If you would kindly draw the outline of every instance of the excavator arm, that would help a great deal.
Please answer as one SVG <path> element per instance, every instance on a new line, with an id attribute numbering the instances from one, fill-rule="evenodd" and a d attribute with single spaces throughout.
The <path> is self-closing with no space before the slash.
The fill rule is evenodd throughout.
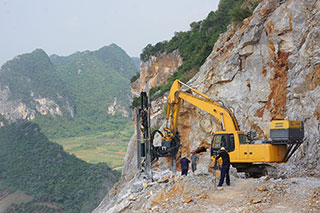
<path id="1" fill-rule="evenodd" d="M 195 106 L 207 112 L 215 117 L 220 121 L 222 125 L 222 129 L 225 131 L 239 131 L 239 126 L 235 117 L 231 110 L 223 104 L 215 101 L 198 91 L 178 80 L 176 80 L 172 85 L 168 98 L 168 106 L 166 116 L 167 121 L 170 126 L 167 125 L 167 131 L 174 135 L 176 134 L 178 121 L 178 116 L 182 100 L 186 101 Z M 184 91 L 181 90 L 181 86 L 185 86 L 188 90 Z"/>

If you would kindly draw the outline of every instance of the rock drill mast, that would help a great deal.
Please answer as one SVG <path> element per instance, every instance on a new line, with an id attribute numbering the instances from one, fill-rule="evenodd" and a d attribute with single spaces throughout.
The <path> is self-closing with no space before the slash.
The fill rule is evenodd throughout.
<path id="1" fill-rule="evenodd" d="M 136 117 L 137 125 L 136 123 L 137 139 L 137 166 L 138 170 L 143 171 L 141 167 L 142 164 L 142 166 L 146 175 L 149 179 L 152 179 L 152 172 L 151 165 L 152 155 L 151 140 L 150 117 L 150 101 L 148 97 L 149 90 L 147 82 L 146 83 L 146 92 L 141 92 L 140 99 L 141 97 L 141 104 L 140 108 L 136 109 Z M 144 133 L 143 134 L 143 138 L 141 138 L 141 136 L 140 132 Z"/>
<path id="2" fill-rule="evenodd" d="M 139 109 L 136 109 L 136 116 L 137 124 L 136 128 L 137 134 L 137 167 L 141 172 L 144 171 L 146 175 L 149 179 L 152 179 L 152 162 L 157 161 L 159 157 L 171 157 L 171 162 L 172 170 L 175 175 L 176 171 L 176 156 L 180 146 L 180 138 L 178 133 L 174 135 L 170 139 L 170 134 L 166 133 L 166 137 L 158 130 L 156 130 L 151 133 L 150 114 L 150 108 L 149 89 L 146 83 L 146 92 L 141 92 L 140 97 L 141 101 L 141 105 Z M 153 141 L 154 137 L 156 133 L 160 134 L 162 138 L 161 145 L 159 146 L 154 146 Z M 140 132 L 144 133 L 143 134 L 143 138 L 141 138 Z M 167 128 L 165 131 L 169 131 Z"/>

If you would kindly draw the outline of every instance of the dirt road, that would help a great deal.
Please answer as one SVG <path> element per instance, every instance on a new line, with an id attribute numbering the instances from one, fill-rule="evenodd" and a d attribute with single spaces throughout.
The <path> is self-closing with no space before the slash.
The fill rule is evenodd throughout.
<path id="1" fill-rule="evenodd" d="M 212 175 L 190 175 L 186 177 L 177 176 L 169 177 L 162 177 L 156 181 L 148 184 L 133 185 L 130 191 L 121 197 L 121 201 L 114 205 L 111 211 L 122 212 L 212 212 L 309 212 L 320 212 L 320 178 L 316 177 L 300 177 L 280 179 L 276 179 L 264 177 L 258 179 L 235 177 L 231 176 L 231 186 L 225 186 L 219 189 L 213 185 L 213 179 Z"/>

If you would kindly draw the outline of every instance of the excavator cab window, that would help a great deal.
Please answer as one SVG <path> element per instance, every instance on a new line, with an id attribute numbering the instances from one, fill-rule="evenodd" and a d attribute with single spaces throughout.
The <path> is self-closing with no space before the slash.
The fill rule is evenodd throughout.
<path id="1" fill-rule="evenodd" d="M 246 136 L 242 134 L 239 134 L 239 140 L 240 144 L 246 144 Z"/>
<path id="2" fill-rule="evenodd" d="M 229 136 L 229 146 L 227 148 L 228 152 L 234 151 L 235 147 L 234 136 L 235 135 L 231 134 Z"/>
<path id="3" fill-rule="evenodd" d="M 217 135 L 214 135 L 211 146 L 212 153 L 212 155 L 214 151 L 215 152 L 219 151 L 221 147 L 225 147 L 225 149 L 229 152 L 231 152 L 235 150 L 234 134 L 221 134 Z"/>

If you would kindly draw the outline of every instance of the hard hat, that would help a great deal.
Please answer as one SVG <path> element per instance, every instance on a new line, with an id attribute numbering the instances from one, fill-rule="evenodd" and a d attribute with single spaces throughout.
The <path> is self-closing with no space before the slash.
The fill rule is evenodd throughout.
<path id="1" fill-rule="evenodd" d="M 221 147 L 220 149 L 221 151 L 225 151 L 227 150 L 223 147 Z"/>

